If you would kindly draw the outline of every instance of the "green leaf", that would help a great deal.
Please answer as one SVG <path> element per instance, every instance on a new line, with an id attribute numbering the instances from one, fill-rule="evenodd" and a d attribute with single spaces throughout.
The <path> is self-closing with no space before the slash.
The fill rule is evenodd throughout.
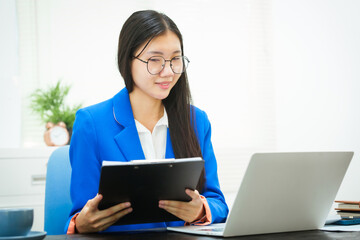
<path id="1" fill-rule="evenodd" d="M 33 112 L 37 114 L 44 123 L 51 122 L 56 124 L 61 121 L 65 123 L 68 129 L 72 128 L 75 119 L 75 115 L 76 111 L 82 107 L 82 104 L 78 104 L 71 107 L 64 104 L 64 99 L 68 94 L 71 87 L 68 85 L 61 86 L 61 81 L 59 80 L 55 86 L 51 86 L 46 90 L 40 89 L 36 89 L 30 96 L 31 104 L 30 102 L 30 107 Z"/>

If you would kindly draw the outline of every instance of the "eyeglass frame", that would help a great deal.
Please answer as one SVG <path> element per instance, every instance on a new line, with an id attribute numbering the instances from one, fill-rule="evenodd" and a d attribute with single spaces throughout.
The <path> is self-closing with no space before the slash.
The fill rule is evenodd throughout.
<path id="1" fill-rule="evenodd" d="M 160 56 L 152 56 L 146 61 L 141 59 L 137 56 L 133 56 L 133 58 L 137 59 L 142 62 L 147 64 L 147 69 L 149 73 L 149 74 L 153 75 L 157 75 L 165 68 L 166 62 L 170 62 L 170 67 L 174 74 L 180 74 L 184 73 L 187 67 L 187 66 L 190 62 L 190 61 L 186 56 L 178 55 L 180 56 L 175 56 L 169 60 L 166 60 L 164 57 Z M 154 57 L 159 57 L 163 58 L 165 62 L 162 68 L 158 73 L 154 74 L 149 71 L 149 66 L 148 64 L 150 59 Z M 181 73 L 177 73 L 173 70 L 172 65 L 172 60 L 177 57 L 181 57 L 185 59 L 187 61 L 187 65 L 184 64 L 184 69 Z"/>

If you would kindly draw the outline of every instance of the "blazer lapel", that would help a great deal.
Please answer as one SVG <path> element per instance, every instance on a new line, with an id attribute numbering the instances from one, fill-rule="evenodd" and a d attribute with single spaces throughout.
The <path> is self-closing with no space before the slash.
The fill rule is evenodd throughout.
<path id="1" fill-rule="evenodd" d="M 172 146 L 171 138 L 170 137 L 169 129 L 168 127 L 167 132 L 166 148 L 165 158 L 175 158 Z"/>
<path id="2" fill-rule="evenodd" d="M 113 101 L 113 112 L 114 118 L 117 123 L 124 128 L 113 138 L 117 144 L 117 145 L 125 157 L 127 162 L 128 161 L 141 159 L 145 159 L 136 127 L 127 89 L 123 88 L 118 94 L 114 96 Z"/>

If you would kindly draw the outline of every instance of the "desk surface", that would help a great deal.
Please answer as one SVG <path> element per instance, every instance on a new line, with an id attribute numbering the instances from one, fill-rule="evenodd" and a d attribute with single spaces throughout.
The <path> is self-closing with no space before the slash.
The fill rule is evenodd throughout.
<path id="1" fill-rule="evenodd" d="M 148 240 L 167 240 L 171 239 L 184 240 L 199 240 L 222 239 L 236 239 L 265 240 L 298 239 L 314 239 L 318 240 L 341 239 L 360 239 L 360 232 L 329 232 L 317 230 L 311 231 L 305 231 L 295 232 L 281 233 L 258 235 L 244 236 L 240 237 L 226 238 L 213 237 L 205 236 L 201 236 L 186 234 L 171 232 L 151 232 L 145 233 L 123 234 L 125 233 L 117 234 L 91 234 L 85 235 L 81 234 L 69 235 L 62 235 L 46 236 L 45 240 L 61 240 L 80 239 L 84 240 L 99 239 L 105 240 L 112 239 L 133 240 L 137 239 Z"/>

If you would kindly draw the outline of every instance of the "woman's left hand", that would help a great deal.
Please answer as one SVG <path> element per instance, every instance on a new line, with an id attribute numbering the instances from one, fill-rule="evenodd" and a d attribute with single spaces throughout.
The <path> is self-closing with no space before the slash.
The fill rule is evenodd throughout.
<path id="1" fill-rule="evenodd" d="M 195 191 L 188 189 L 184 190 L 188 196 L 189 195 L 192 199 L 191 201 L 187 202 L 177 201 L 167 200 L 163 200 L 159 201 L 159 207 L 165 210 L 183 220 L 190 223 L 194 221 L 199 219 L 202 215 L 205 215 L 205 211 L 203 205 L 199 192 L 196 189 Z"/>

